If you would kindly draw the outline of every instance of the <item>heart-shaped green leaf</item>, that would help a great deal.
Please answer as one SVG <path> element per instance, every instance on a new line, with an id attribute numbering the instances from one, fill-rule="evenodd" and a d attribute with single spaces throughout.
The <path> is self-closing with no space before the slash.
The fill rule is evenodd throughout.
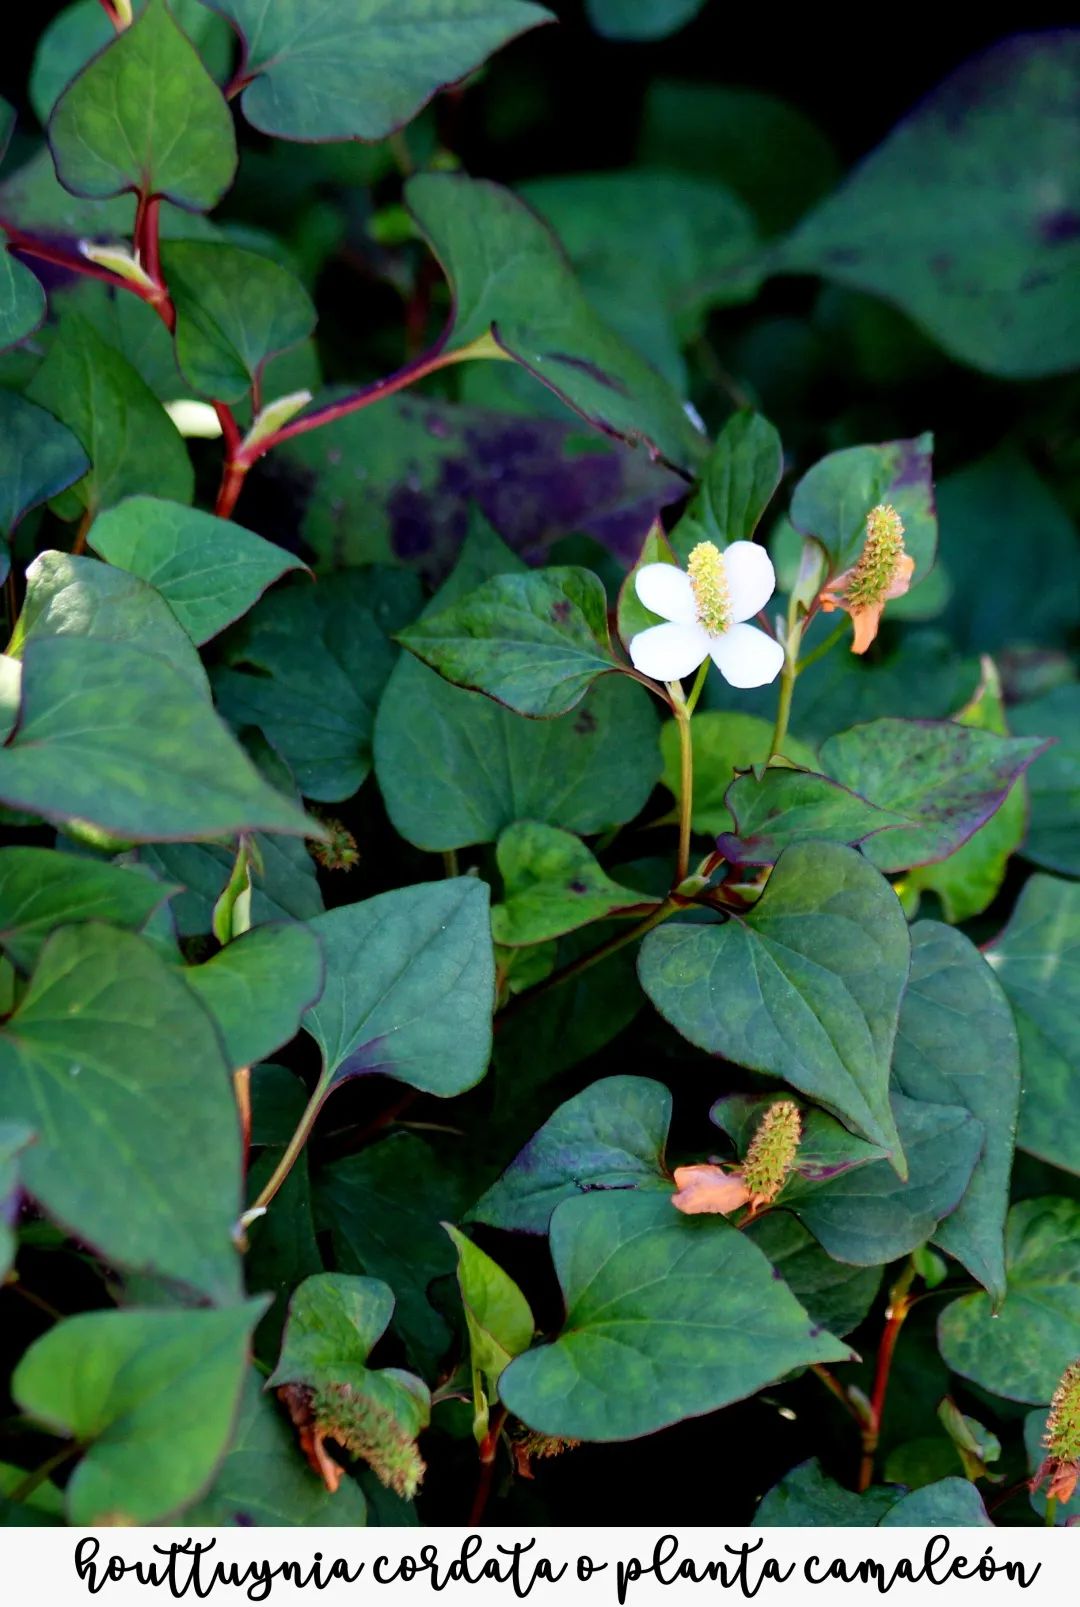
<path id="1" fill-rule="evenodd" d="M 890 1151 L 898 1171 L 904 1159 L 888 1101 L 888 1078 L 900 1000 L 908 975 L 911 942 L 899 903 L 885 880 L 852 848 L 823 843 L 790 847 L 780 857 L 763 895 L 747 914 L 716 925 L 667 925 L 646 935 L 638 962 L 642 986 L 661 1014 L 698 1048 L 779 1078 L 831 1110 L 856 1133 Z"/>
<path id="2" fill-rule="evenodd" d="M 523 720 L 490 700 L 453 686 L 407 652 L 396 663 L 380 704 L 374 732 L 375 770 L 387 809 L 396 830 L 416 846 L 438 851 L 494 840 L 514 820 L 529 819 L 585 835 L 629 819 L 643 806 L 658 775 L 657 722 L 648 693 L 622 676 L 603 677 L 588 691 L 580 707 L 553 721 Z M 424 612 L 434 617 L 496 573 L 522 573 L 523 567 L 493 534 L 480 532 L 468 536 L 455 571 Z"/>
<path id="3" fill-rule="evenodd" d="M 893 1065 L 894 1086 L 914 1100 L 965 1107 L 982 1124 L 983 1146 L 960 1204 L 937 1228 L 934 1241 L 962 1262 L 999 1304 L 1005 1295 L 1004 1234 L 1020 1092 L 1020 1070 L 1017 1037 L 1009 1004 L 989 965 L 967 937 L 938 923 L 920 922 L 912 930 L 912 970 L 901 1008 Z"/>
<path id="4" fill-rule="evenodd" d="M 216 400 L 236 403 L 242 400 L 260 379 L 267 360 L 304 340 L 315 329 L 316 311 L 301 282 L 286 268 L 265 256 L 228 244 L 198 241 L 168 242 L 163 252 L 163 267 L 176 312 L 176 356 L 181 372 L 197 391 Z"/>
<path id="5" fill-rule="evenodd" d="M 398 640 L 420 659 L 455 684 L 484 693 L 520 714 L 546 718 L 563 714 L 574 707 L 598 676 L 619 668 L 609 642 L 606 593 L 597 575 L 578 567 L 552 567 L 544 570 L 497 575 L 435 615 L 426 614 L 398 635 Z"/>
<path id="6" fill-rule="evenodd" d="M 234 523 L 154 496 L 131 497 L 97 517 L 88 535 L 88 543 L 110 564 L 138 576 L 160 592 L 193 642 L 201 646 L 245 613 L 272 583 L 288 571 L 305 567 L 290 553 Z"/>
<path id="7" fill-rule="evenodd" d="M 1080 1132 L 1072 1118 L 1080 1093 L 1080 885 L 1037 873 L 1026 882 L 1006 928 L 985 954 L 1013 1008 L 1019 1039 L 1022 1068 L 1019 1143 L 1022 1148 L 1063 1169 L 1080 1174 Z"/>
<path id="8" fill-rule="evenodd" d="M 242 37 L 244 48 L 244 115 L 262 132 L 298 141 L 380 140 L 411 119 L 438 90 L 465 76 L 516 35 L 552 19 L 550 12 L 521 0 L 485 0 L 479 7 L 464 0 L 402 0 L 391 13 L 377 0 L 325 0 L 314 13 L 305 0 L 275 0 L 272 7 L 259 0 L 206 0 L 213 8 L 231 20 Z"/>
<path id="9" fill-rule="evenodd" d="M 453 351 L 492 341 L 593 424 L 608 432 L 642 444 L 677 469 L 692 470 L 704 455 L 705 439 L 690 422 L 676 391 L 593 311 L 552 234 L 527 206 L 502 187 L 460 175 L 428 173 L 409 180 L 405 199 L 450 280 L 456 310 L 444 347 Z"/>
<path id="10" fill-rule="evenodd" d="M 1065 875 L 1080 875 L 1080 850 L 1077 845 L 1076 821 L 1080 812 L 1080 687 L 1070 682 L 1034 701 L 1009 710 L 1013 728 L 1018 735 L 1054 739 L 1054 745 L 1043 753 L 1027 778 L 1031 815 L 1023 842 L 1023 857 L 1038 865 Z"/>
<path id="11" fill-rule="evenodd" d="M 733 820 L 734 831 L 718 836 L 718 849 L 731 864 L 773 865 L 784 848 L 797 843 L 824 841 L 855 845 L 907 823 L 902 815 L 876 806 L 865 798 L 825 776 L 784 766 L 771 766 L 759 774 L 749 773 L 737 777 L 726 792 L 724 803 Z"/>
<path id="12" fill-rule="evenodd" d="M 192 683 L 161 658 L 117 642 L 59 637 L 31 640 L 25 650 L 18 730 L 0 752 L 0 797 L 10 806 L 38 813 L 53 821 L 86 821 L 107 835 L 129 841 L 216 838 L 251 829 L 311 836 L 319 830 L 293 802 L 267 785 Z"/>
<path id="13" fill-rule="evenodd" d="M 1080 1203 L 1063 1198 L 1046 1197 L 1022 1201 L 1010 1209 L 1006 1233 L 1007 1296 L 998 1312 L 986 1292 L 967 1295 L 947 1306 L 938 1320 L 938 1340 L 942 1357 L 952 1370 L 1004 1399 L 1047 1404 L 1064 1370 L 1080 1355 Z"/>
<path id="14" fill-rule="evenodd" d="M 222 712 L 237 727 L 257 725 L 287 762 L 305 796 L 329 802 L 352 796 L 367 777 L 371 766 L 371 741 L 377 702 L 398 654 L 390 636 L 414 616 L 420 599 L 417 578 L 404 570 L 374 568 L 345 572 L 315 587 L 303 582 L 275 592 L 254 609 L 228 647 L 228 661 L 234 668 L 219 670 L 213 681 Z"/>
<path id="15" fill-rule="evenodd" d="M 0 534 L 9 536 L 22 517 L 30 510 L 69 487 L 86 472 L 90 464 L 79 442 L 69 429 L 49 413 L 12 391 L 4 389 L 0 391 Z"/>
<path id="16" fill-rule="evenodd" d="M 20 971 L 31 972 L 47 939 L 56 928 L 96 921 L 138 931 L 177 889 L 137 870 L 37 847 L 11 846 L 0 850 L 0 944 Z"/>
<path id="17" fill-rule="evenodd" d="M 231 185 L 236 165 L 236 141 L 228 106 L 191 43 L 162 0 L 151 0 L 139 16 L 86 65 L 57 102 L 49 122 L 49 138 L 60 181 L 78 196 L 103 199 L 130 190 L 147 196 L 159 195 L 193 211 L 209 211 Z"/>
<path id="18" fill-rule="evenodd" d="M 602 1441 L 631 1439 L 687 1417 L 714 1411 L 744 1397 L 800 1365 L 848 1358 L 847 1346 L 813 1324 L 761 1252 L 743 1235 L 720 1217 L 682 1217 L 665 1198 L 631 1192 L 611 1192 L 566 1200 L 551 1219 L 551 1251 L 567 1307 L 563 1331 L 553 1343 L 532 1349 L 512 1362 L 499 1381 L 503 1403 L 533 1429 L 548 1435 Z"/>
<path id="19" fill-rule="evenodd" d="M 789 514 L 796 529 L 822 546 L 828 561 L 828 576 L 834 576 L 855 564 L 865 544 L 867 516 L 878 503 L 892 504 L 903 520 L 905 549 L 916 562 L 913 584 L 924 577 L 935 562 L 938 526 L 933 494 L 932 463 L 932 436 L 927 434 L 913 439 L 846 448 L 822 458 L 796 485 Z"/>
<path id="20" fill-rule="evenodd" d="M 865 855 L 883 871 L 894 871 L 946 858 L 999 809 L 1013 785 L 1046 744 L 1032 738 L 1010 738 L 950 721 L 930 722 L 883 718 L 830 737 L 820 748 L 821 766 L 829 776 L 908 824 L 867 841 Z"/>
<path id="21" fill-rule="evenodd" d="M 37 1140 L 20 1163 L 25 1184 L 49 1214 L 116 1264 L 165 1276 L 222 1299 L 235 1296 L 240 1269 L 231 1233 L 240 1209 L 240 1137 L 225 1058 L 210 1018 L 178 975 L 143 938 L 113 928 L 91 924 L 60 929 L 45 944 L 26 995 L 0 1035 L 0 1117 L 31 1125 Z"/>
<path id="22" fill-rule="evenodd" d="M 754 1516 L 753 1527 L 802 1528 L 827 1527 L 867 1527 L 875 1525 L 896 1502 L 897 1489 L 875 1486 L 861 1493 L 848 1490 L 824 1473 L 816 1456 L 792 1469 L 763 1498 Z"/>
<path id="23" fill-rule="evenodd" d="M 842 1337 L 848 1334 L 866 1318 L 876 1298 L 882 1279 L 880 1267 L 852 1267 L 832 1258 L 794 1217 L 783 1211 L 771 1211 L 747 1225 L 746 1231 L 751 1239 L 765 1254 L 813 1321 Z"/>
<path id="24" fill-rule="evenodd" d="M 16 1369 L 12 1387 L 20 1408 L 55 1431 L 87 1447 L 64 1493 L 69 1522 L 76 1527 L 153 1523 L 171 1516 L 207 1487 L 227 1447 L 247 1369 L 249 1332 L 266 1306 L 257 1301 L 220 1310 L 96 1311 L 63 1320 L 33 1344 Z"/>
<path id="25" fill-rule="evenodd" d="M 70 308 L 62 316 L 59 331 L 28 389 L 28 398 L 45 408 L 70 429 L 86 452 L 91 467 L 65 500 L 96 512 L 134 494 L 148 492 L 183 504 L 192 501 L 193 473 L 184 442 L 156 397 L 126 358 L 103 339 L 85 317 Z"/>
<path id="26" fill-rule="evenodd" d="M 266 924 L 245 933 L 205 963 L 182 972 L 217 1024 L 230 1068 L 234 1071 L 263 1060 L 296 1036 L 304 1011 L 318 999 L 323 983 L 323 963 L 319 942 L 311 926 L 294 923 L 284 925 Z"/>
<path id="27" fill-rule="evenodd" d="M 406 887 L 329 911 L 309 924 L 323 942 L 327 976 L 320 1000 L 304 1017 L 304 1026 L 323 1050 L 322 1097 L 349 1077 L 379 1073 L 441 1097 L 451 1097 L 471 1087 L 484 1076 L 491 1048 L 494 971 L 489 925 L 488 886 L 474 877 L 462 877 Z"/>
<path id="28" fill-rule="evenodd" d="M 639 1188 L 673 1190 L 665 1168 L 664 1151 L 671 1114 L 671 1093 L 661 1084 L 641 1077 L 619 1076 L 600 1079 L 559 1107 L 469 1213 L 469 1218 L 504 1229 L 530 1233 L 546 1233 L 553 1208 L 582 1191 Z"/>
<path id="29" fill-rule="evenodd" d="M 492 908 L 492 936 L 498 945 L 513 947 L 542 943 L 619 911 L 643 905 L 660 904 L 660 900 L 622 886 L 606 875 L 589 849 L 574 835 L 534 821 L 521 821 L 508 828 L 500 837 L 495 854 L 504 889 L 504 900 Z"/>

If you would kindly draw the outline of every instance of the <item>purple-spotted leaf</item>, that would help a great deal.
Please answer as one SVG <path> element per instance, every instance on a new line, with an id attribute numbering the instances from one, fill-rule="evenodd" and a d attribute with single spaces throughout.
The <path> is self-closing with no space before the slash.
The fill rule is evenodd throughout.
<path id="1" fill-rule="evenodd" d="M 391 8 L 381 0 L 324 0 L 315 8 L 303 0 L 206 0 L 214 9 L 230 19 L 243 40 L 245 90 L 241 101 L 245 117 L 263 133 L 300 141 L 380 140 L 411 119 L 438 90 L 462 78 L 515 36 L 553 19 L 549 11 L 521 0 L 400 0 Z"/>
<path id="2" fill-rule="evenodd" d="M 406 201 L 448 276 L 454 296 L 454 315 L 443 342 L 446 352 L 490 344 L 519 363 L 597 427 L 642 446 L 683 472 L 693 470 L 703 458 L 707 442 L 689 418 L 676 391 L 626 342 L 606 326 L 585 297 L 554 237 L 528 207 L 500 186 L 460 175 L 431 173 L 412 178 L 406 189 Z"/>
<path id="3" fill-rule="evenodd" d="M 610 646 L 606 594 L 597 576 L 579 567 L 552 567 L 545 570 L 497 575 L 442 611 L 425 615 L 397 635 L 397 640 L 451 683 L 484 693 L 519 714 L 545 719 L 564 714 L 576 706 L 597 677 L 621 667 Z"/>
<path id="4" fill-rule="evenodd" d="M 747 1396 L 800 1365 L 846 1359 L 852 1354 L 844 1343 L 816 1325 L 774 1271 L 764 1254 L 733 1226 L 717 1216 L 686 1217 L 673 1210 L 669 1200 L 654 1194 L 619 1191 L 595 1193 L 561 1203 L 551 1220 L 551 1252 L 567 1309 L 563 1329 L 552 1343 L 533 1348 L 510 1363 L 499 1381 L 503 1403 L 531 1428 L 549 1436 L 615 1442 L 650 1433 L 682 1419 L 709 1413 Z"/>
<path id="5" fill-rule="evenodd" d="M 331 910 L 308 924 L 323 943 L 326 971 L 323 993 L 302 1022 L 322 1050 L 323 1068 L 315 1095 L 321 1100 L 349 1077 L 379 1073 L 440 1097 L 453 1097 L 483 1078 L 491 1051 L 494 978 L 487 885 L 475 877 L 457 877 L 440 882 L 409 886 Z"/>
<path id="6" fill-rule="evenodd" d="M 718 836 L 718 849 L 731 864 L 772 865 L 784 848 L 799 842 L 826 841 L 855 845 L 907 823 L 903 815 L 877 807 L 859 794 L 822 775 L 782 766 L 771 766 L 756 773 L 752 771 L 737 777 L 728 789 L 723 802 L 733 818 L 734 831 Z"/>
<path id="7" fill-rule="evenodd" d="M 1075 316 L 1076 275 L 1080 264 L 1080 179 L 1072 155 L 1080 138 L 1080 103 L 1074 91 L 1080 70 L 1080 34 L 1074 29 L 1011 35 L 970 60 L 916 106 L 838 190 L 813 211 L 780 250 L 782 269 L 815 273 L 891 300 L 916 320 L 952 355 L 982 371 L 1017 378 L 1068 371 L 1080 362 L 1080 327 Z"/>
<path id="8" fill-rule="evenodd" d="M 853 728 L 828 739 L 820 748 L 821 767 L 830 777 L 906 823 L 867 840 L 864 853 L 882 871 L 891 872 L 944 859 L 973 835 L 1001 806 L 1015 782 L 1047 744 L 1038 738 L 1006 738 L 989 731 L 948 721 L 936 722 L 886 718 Z"/>
<path id="9" fill-rule="evenodd" d="M 848 448 L 827 455 L 805 474 L 795 488 L 790 509 L 791 522 L 801 534 L 816 541 L 826 553 L 829 578 L 855 565 L 866 538 L 866 516 L 881 503 L 893 505 L 904 523 L 904 549 L 915 561 L 913 584 L 924 578 L 934 562 L 937 546 L 937 523 L 932 474 L 932 436 L 927 433 L 916 438 Z"/>

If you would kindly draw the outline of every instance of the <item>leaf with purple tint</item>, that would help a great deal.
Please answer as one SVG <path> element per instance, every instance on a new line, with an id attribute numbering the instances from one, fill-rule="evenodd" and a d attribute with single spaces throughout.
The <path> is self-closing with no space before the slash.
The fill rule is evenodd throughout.
<path id="1" fill-rule="evenodd" d="M 989 731 L 946 721 L 939 722 L 880 719 L 829 738 L 820 748 L 821 767 L 835 780 L 907 823 L 868 839 L 863 852 L 881 871 L 890 872 L 943 859 L 968 839 L 1000 807 L 1015 782 L 1047 744 L 1037 738 L 1006 738 Z"/>
<path id="2" fill-rule="evenodd" d="M 734 831 L 718 836 L 719 850 L 731 864 L 772 865 L 784 848 L 795 842 L 826 841 L 855 845 L 906 824 L 905 817 L 878 807 L 852 790 L 813 772 L 773 765 L 758 773 L 751 771 L 736 777 L 723 799 L 734 820 Z"/>
<path id="3" fill-rule="evenodd" d="M 663 1158 L 673 1102 L 666 1086 L 642 1077 L 616 1076 L 600 1079 L 558 1107 L 467 1215 L 467 1219 L 511 1231 L 545 1234 L 554 1207 L 579 1193 L 608 1189 L 657 1189 L 670 1192 L 673 1186 Z"/>
<path id="4" fill-rule="evenodd" d="M 918 322 L 951 354 L 985 372 L 1017 378 L 1064 372 L 1080 364 L 1080 322 L 1076 316 L 1077 279 L 1080 274 L 1080 166 L 1074 158 L 1080 136 L 1080 31 L 1063 29 L 1008 37 L 965 63 L 912 111 L 841 187 L 810 215 L 779 250 L 781 271 L 813 272 L 893 301 Z"/>
<path id="5" fill-rule="evenodd" d="M 391 559 L 417 567 L 429 580 L 441 581 L 452 567 L 468 528 L 471 505 L 476 505 L 513 550 L 535 563 L 570 531 L 584 532 L 629 564 L 660 510 L 685 495 L 686 482 L 643 454 L 588 430 L 580 421 L 513 415 L 416 396 L 394 397 L 288 441 L 265 462 L 264 474 L 279 474 L 279 497 L 296 500 L 300 532 L 322 566 L 346 567 Z"/>
<path id="6" fill-rule="evenodd" d="M 590 305 L 552 234 L 527 206 L 502 187 L 459 174 L 429 173 L 412 178 L 406 189 L 407 203 L 447 274 L 454 297 L 454 315 L 443 344 L 448 353 L 491 341 L 600 429 L 638 444 L 681 471 L 693 471 L 705 455 L 707 440 L 691 422 L 679 395 L 637 352 L 607 326 Z"/>
<path id="7" fill-rule="evenodd" d="M 877 504 L 892 504 L 903 519 L 905 551 L 916 561 L 912 585 L 923 579 L 934 563 L 937 545 L 937 521 L 932 478 L 932 435 L 924 434 L 916 438 L 848 448 L 827 455 L 805 474 L 794 489 L 790 511 L 791 521 L 800 533 L 815 540 L 827 555 L 829 576 L 839 574 L 857 561 L 866 540 L 866 517 Z"/>
<path id="8" fill-rule="evenodd" d="M 327 973 L 321 998 L 303 1017 L 303 1025 L 322 1050 L 323 1068 L 316 1093 L 322 1099 L 348 1078 L 378 1073 L 440 1097 L 452 1097 L 475 1085 L 485 1073 L 491 1048 L 494 977 L 487 884 L 475 877 L 457 877 L 440 882 L 408 886 L 332 910 L 308 923 L 323 945 Z"/>

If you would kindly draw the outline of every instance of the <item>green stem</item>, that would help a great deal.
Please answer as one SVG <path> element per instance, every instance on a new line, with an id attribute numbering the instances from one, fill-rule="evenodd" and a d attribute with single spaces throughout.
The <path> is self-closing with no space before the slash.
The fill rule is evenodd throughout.
<path id="1" fill-rule="evenodd" d="M 457 850 L 450 849 L 442 852 L 444 875 L 448 878 L 456 878 L 460 874 Z"/>
<path id="2" fill-rule="evenodd" d="M 305 1109 L 298 1125 L 287 1145 L 276 1168 L 251 1207 L 253 1211 L 264 1210 L 268 1207 L 285 1182 L 310 1137 L 327 1092 L 327 1084 L 321 1078 Z"/>
<path id="3" fill-rule="evenodd" d="M 676 872 L 673 885 L 678 887 L 688 876 L 691 836 L 691 823 L 693 792 L 693 753 L 690 715 L 684 702 L 675 701 L 674 708 L 680 747 L 680 793 L 678 802 L 679 834 Z"/>
<path id="4" fill-rule="evenodd" d="M 705 683 L 711 660 L 707 657 L 700 667 L 690 692 L 686 700 L 686 709 L 689 717 L 693 714 Z"/>
<path id="5" fill-rule="evenodd" d="M 798 606 L 794 593 L 789 601 L 785 645 L 785 659 L 781 677 L 778 707 L 770 750 L 770 760 L 779 753 L 787 734 L 795 681 L 798 673 L 798 658 L 803 626 L 798 619 Z"/>
<path id="6" fill-rule="evenodd" d="M 1058 1503 L 1057 1498 L 1052 1496 L 1047 1498 L 1045 1516 L 1045 1525 L 1053 1528 L 1056 1524 L 1056 1516 Z"/>
<path id="7" fill-rule="evenodd" d="M 800 674 L 809 667 L 823 658 L 846 636 L 849 626 L 848 618 L 844 616 L 824 640 L 801 660 L 798 664 L 796 674 Z"/>
<path id="8" fill-rule="evenodd" d="M 48 1480 L 52 1473 L 78 1453 L 81 1447 L 78 1441 L 64 1446 L 49 1458 L 11 1490 L 9 1498 L 15 1504 L 23 1503 L 44 1483 Z"/>

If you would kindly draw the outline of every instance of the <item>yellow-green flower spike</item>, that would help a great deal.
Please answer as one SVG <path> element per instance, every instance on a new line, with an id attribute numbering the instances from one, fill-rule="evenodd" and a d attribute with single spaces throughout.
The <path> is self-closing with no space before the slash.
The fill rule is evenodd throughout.
<path id="1" fill-rule="evenodd" d="M 326 1438 L 334 1440 L 356 1457 L 365 1461 L 384 1485 L 408 1501 L 416 1494 L 427 1468 L 414 1441 L 390 1411 L 346 1384 L 332 1384 L 315 1391 L 311 1405 L 316 1428 Z"/>
<path id="2" fill-rule="evenodd" d="M 858 607 L 872 606 L 883 601 L 896 575 L 898 562 L 905 556 L 903 523 L 896 509 L 890 505 L 875 506 L 867 516 L 867 532 L 863 550 L 852 572 L 845 594 L 847 602 Z"/>
<path id="3" fill-rule="evenodd" d="M 801 1117 L 797 1106 L 791 1100 L 782 1100 L 773 1105 L 765 1114 L 755 1133 L 742 1166 L 743 1180 L 753 1206 L 772 1203 L 780 1193 L 794 1163 L 801 1138 Z"/>
<path id="4" fill-rule="evenodd" d="M 689 555 L 687 569 L 696 604 L 699 621 L 712 636 L 719 636 L 731 626 L 731 607 L 725 561 L 723 555 L 713 542 L 706 541 L 695 546 Z"/>
<path id="5" fill-rule="evenodd" d="M 1044 1445 L 1049 1459 L 1059 1462 L 1070 1463 L 1080 1462 L 1080 1359 L 1066 1369 L 1053 1395 L 1044 1437 Z"/>

